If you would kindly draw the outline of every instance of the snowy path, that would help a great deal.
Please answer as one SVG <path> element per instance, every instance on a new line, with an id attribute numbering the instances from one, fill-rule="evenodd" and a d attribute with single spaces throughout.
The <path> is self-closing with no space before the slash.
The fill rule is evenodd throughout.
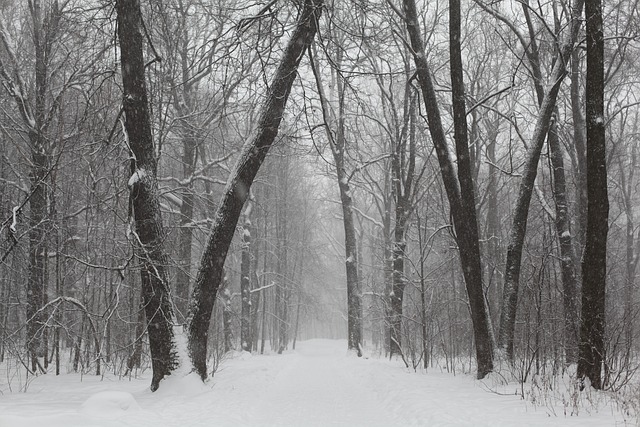
<path id="1" fill-rule="evenodd" d="M 147 390 L 148 378 L 130 381 L 119 381 L 72 375 L 39 377 L 31 384 L 27 393 L 12 393 L 0 395 L 0 427 L 55 427 L 178 426 L 182 427 L 213 426 L 431 426 L 608 426 L 625 425 L 622 416 L 606 409 L 581 413 L 579 417 L 566 417 L 556 409 L 557 416 L 549 416 L 552 411 L 549 407 L 535 407 L 514 395 L 500 395 L 487 391 L 485 384 L 465 375 L 454 376 L 433 371 L 425 375 L 408 371 L 396 362 L 347 356 L 344 341 L 314 340 L 299 344 L 298 350 L 281 355 L 253 356 L 244 353 L 224 362 L 212 382 L 204 385 L 194 378 L 173 378 L 162 384 L 159 391 L 152 394 Z M 628 420 L 628 425 L 635 425 L 635 420 Z"/>
<path id="2" fill-rule="evenodd" d="M 265 393 L 253 404 L 246 422 L 250 425 L 256 425 L 262 422 L 276 426 L 297 426 L 312 425 L 323 426 L 342 425 L 346 426 L 367 425 L 391 426 L 397 421 L 382 408 L 373 390 L 369 389 L 354 377 L 352 371 L 346 368 L 344 350 L 338 351 L 333 347 L 308 344 L 298 353 L 289 364 L 283 368 Z"/>

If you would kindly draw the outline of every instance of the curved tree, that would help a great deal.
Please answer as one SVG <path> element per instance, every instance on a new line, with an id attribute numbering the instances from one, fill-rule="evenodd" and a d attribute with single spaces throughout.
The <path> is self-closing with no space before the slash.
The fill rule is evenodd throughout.
<path id="1" fill-rule="evenodd" d="M 153 367 L 152 390 L 156 390 L 161 380 L 176 369 L 184 356 L 179 354 L 172 326 L 175 322 L 172 309 L 166 272 L 166 254 L 163 247 L 164 235 L 157 188 L 156 162 L 150 125 L 149 107 L 145 84 L 143 50 L 144 39 L 139 0 L 120 0 L 116 3 L 124 89 L 123 106 L 125 117 L 125 127 L 132 153 L 132 174 L 129 182 L 142 267 L 141 272 Z M 224 262 L 243 206 L 248 196 L 250 187 L 276 136 L 300 61 L 315 35 L 322 6 L 322 0 L 306 0 L 300 9 L 297 23 L 285 50 L 269 90 L 254 136 L 246 143 L 229 179 L 215 217 L 215 222 L 202 257 L 193 292 L 188 327 L 188 351 L 192 367 L 203 380 L 207 378 L 207 333 L 216 296 L 222 282 Z"/>

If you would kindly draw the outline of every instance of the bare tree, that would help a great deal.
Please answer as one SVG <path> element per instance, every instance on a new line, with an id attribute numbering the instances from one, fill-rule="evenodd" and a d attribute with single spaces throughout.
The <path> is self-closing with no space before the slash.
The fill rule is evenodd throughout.
<path id="1" fill-rule="evenodd" d="M 131 153 L 131 177 L 128 183 L 135 225 L 134 237 L 141 266 L 142 298 L 147 320 L 153 372 L 151 390 L 156 391 L 162 379 L 176 369 L 180 361 L 177 352 L 173 329 L 174 317 L 167 272 L 167 258 L 164 246 L 165 234 L 162 222 L 159 199 L 157 177 L 157 163 L 153 139 L 145 79 L 145 66 L 143 52 L 145 38 L 139 0 L 118 0 L 116 4 L 117 10 L 118 34 L 120 46 L 123 87 L 123 100 L 124 126 L 127 140 Z"/>
<path id="2" fill-rule="evenodd" d="M 250 187 L 276 136 L 299 64 L 307 48 L 311 44 L 317 29 L 317 23 L 322 7 L 322 0 L 306 0 L 300 9 L 297 24 L 284 52 L 266 98 L 254 135 L 245 145 L 230 176 L 214 220 L 214 224 L 203 254 L 194 286 L 190 308 L 190 319 L 188 328 L 189 340 L 189 352 L 194 369 L 204 380 L 207 376 L 206 362 L 207 348 L 207 334 L 212 310 L 222 277 L 222 271 L 228 250 L 244 203 L 248 197 Z"/>
<path id="3" fill-rule="evenodd" d="M 546 90 L 540 91 L 542 77 L 540 71 L 538 52 L 535 46 L 529 49 L 529 44 L 511 22 L 498 12 L 480 1 L 476 1 L 482 8 L 510 27 L 518 37 L 526 50 L 530 63 L 534 64 L 533 72 L 537 87 L 540 110 L 528 149 L 525 166 L 516 201 L 507 252 L 502 308 L 499 327 L 498 346 L 509 359 L 513 358 L 515 325 L 523 246 L 526 234 L 529 208 L 537 174 L 539 159 L 552 122 L 552 115 L 556 108 L 556 100 L 563 80 L 567 73 L 567 67 L 578 36 L 581 23 L 580 18 L 584 4 L 584 0 L 574 0 L 570 10 L 570 20 L 569 31 L 558 51 L 556 60 L 549 79 L 550 85 Z M 528 6 L 523 4 L 524 12 L 528 15 Z M 532 36 L 530 43 L 536 41 Z M 559 225 L 566 225 L 566 220 Z M 562 37 L 559 33 L 555 37 Z"/>
<path id="4" fill-rule="evenodd" d="M 336 175 L 339 190 L 345 238 L 345 261 L 347 288 L 348 321 L 348 349 L 356 352 L 358 356 L 362 356 L 361 294 L 358 273 L 358 255 L 357 236 L 354 219 L 354 203 L 347 163 L 349 146 L 345 128 L 345 82 L 341 72 L 337 70 L 333 70 L 334 75 L 332 79 L 335 83 L 337 111 L 331 108 L 331 104 L 325 93 L 318 66 L 313 57 L 312 66 L 321 105 L 324 122 L 324 128 L 335 165 Z M 343 53 L 342 48 L 338 48 L 336 56 L 333 60 L 336 68 L 342 67 L 342 62 Z"/>
<path id="5" fill-rule="evenodd" d="M 431 136 L 434 144 L 453 219 L 460 256 L 471 312 L 476 350 L 478 378 L 482 378 L 493 370 L 493 342 L 488 312 L 485 304 L 479 242 L 479 237 L 474 192 L 466 132 L 466 125 L 463 121 L 465 116 L 464 110 L 462 73 L 460 53 L 460 19 L 459 2 L 453 1 L 450 5 L 450 53 L 453 63 L 451 73 L 452 87 L 459 85 L 454 94 L 454 116 L 457 122 L 455 140 L 458 160 L 457 177 L 455 165 L 450 155 L 438 106 L 438 102 L 425 52 L 416 6 L 414 0 L 404 0 L 404 17 L 416 65 L 416 71 L 423 97 Z"/>
<path id="6" fill-rule="evenodd" d="M 587 50 L 586 98 L 587 152 L 587 218 L 586 241 L 582 267 L 583 282 L 582 303 L 582 319 L 580 334 L 579 356 L 577 376 L 583 381 L 587 378 L 594 389 L 601 389 L 603 384 L 601 373 L 605 350 L 605 288 L 607 268 L 606 264 L 609 205 L 607 183 L 607 164 L 604 113 L 604 41 L 601 0 L 587 1 L 585 10 Z"/>

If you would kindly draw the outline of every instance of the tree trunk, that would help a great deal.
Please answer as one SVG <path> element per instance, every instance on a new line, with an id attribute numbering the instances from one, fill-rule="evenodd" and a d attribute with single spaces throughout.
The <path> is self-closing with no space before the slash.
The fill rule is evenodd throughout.
<path id="1" fill-rule="evenodd" d="M 135 220 L 135 234 L 136 246 L 141 266 L 142 297 L 147 319 L 153 374 L 150 390 L 155 391 L 159 386 L 160 381 L 178 367 L 179 362 L 173 332 L 173 311 L 166 268 L 168 260 L 163 247 L 165 236 L 161 216 L 156 175 L 157 164 L 153 142 L 145 79 L 145 69 L 143 51 L 144 36 L 142 30 L 143 26 L 139 0 L 118 0 L 116 4 L 117 10 L 118 35 L 120 44 L 123 87 L 123 106 L 126 134 L 133 159 L 131 163 L 131 177 L 128 184 L 130 191 L 130 198 Z"/>
<path id="2" fill-rule="evenodd" d="M 486 239 L 486 257 L 488 266 L 487 271 L 490 294 L 489 300 L 491 304 L 490 309 L 492 314 L 498 312 L 497 302 L 502 291 L 502 283 L 499 265 L 500 261 L 500 246 L 501 242 L 500 221 L 500 214 L 498 208 L 498 193 L 499 169 L 494 165 L 497 165 L 496 156 L 496 149 L 499 127 L 499 122 L 497 118 L 488 121 L 486 154 L 487 158 L 490 163 L 488 174 L 489 174 L 487 186 L 488 195 L 487 199 L 486 226 L 485 241 Z"/>
<path id="3" fill-rule="evenodd" d="M 232 302 L 232 296 L 230 286 L 230 282 L 226 274 L 224 274 L 222 286 L 222 291 L 220 297 L 220 302 L 222 306 L 223 330 L 223 341 L 224 352 L 226 353 L 234 349 L 233 341 L 232 322 L 233 317 Z"/>
<path id="4" fill-rule="evenodd" d="M 586 139 L 585 130 L 586 128 L 585 119 L 582 113 L 582 104 L 580 94 L 580 55 L 578 49 L 572 53 L 571 68 L 571 86 L 570 88 L 574 143 L 576 155 L 576 166 L 575 170 L 576 180 L 576 209 L 577 215 L 575 239 L 577 243 L 576 259 L 582 259 L 582 254 L 584 246 L 586 229 L 587 205 L 587 184 L 586 161 Z"/>
<path id="5" fill-rule="evenodd" d="M 251 284 L 251 218 L 252 202 L 248 201 L 244 213 L 244 222 L 242 230 L 243 234 L 242 239 L 240 279 L 241 305 L 241 350 L 251 352 L 253 340 L 252 333 L 252 307 Z"/>
<path id="6" fill-rule="evenodd" d="M 382 235 L 383 233 L 383 270 L 383 286 L 384 294 L 382 299 L 384 312 L 384 346 L 385 354 L 391 355 L 391 326 L 392 320 L 391 297 L 393 282 L 393 254 L 391 234 L 391 210 L 390 201 L 391 199 L 389 185 L 390 187 L 390 175 L 388 171 L 385 171 L 385 199 Z"/>
<path id="7" fill-rule="evenodd" d="M 392 175 L 392 193 L 395 204 L 395 214 L 394 237 L 392 259 L 393 266 L 392 277 L 392 287 L 390 295 L 391 320 L 390 331 L 391 336 L 390 349 L 390 356 L 396 355 L 402 355 L 402 323 L 404 292 L 406 285 L 405 267 L 407 223 L 412 210 L 415 196 L 417 178 L 415 173 L 416 145 L 415 125 L 416 117 L 416 97 L 411 95 L 411 91 L 407 89 L 405 93 L 405 124 L 398 141 L 392 140 L 392 159 L 391 163 Z M 409 151 L 406 156 L 407 136 L 406 129 L 408 129 Z"/>
<path id="8" fill-rule="evenodd" d="M 540 105 L 540 111 L 528 150 L 525 166 L 514 211 L 505 267 L 505 279 L 499 329 L 498 346 L 506 355 L 508 359 L 512 359 L 514 354 L 514 345 L 515 325 L 522 254 L 527 226 L 529 207 L 537 173 L 538 164 L 543 145 L 549 130 L 552 115 L 555 109 L 556 101 L 561 83 L 567 73 L 566 66 L 570 58 L 580 28 L 583 0 L 575 0 L 572 6 L 571 27 L 569 36 L 560 51 L 550 78 L 551 85 L 546 91 Z"/>
<path id="9" fill-rule="evenodd" d="M 406 283 L 404 263 L 406 246 L 405 238 L 406 220 L 404 208 L 401 204 L 397 204 L 396 209 L 396 222 L 394 232 L 394 242 L 392 256 L 393 261 L 392 280 L 392 288 L 390 294 L 390 307 L 391 311 L 390 324 L 390 356 L 398 355 L 402 355 L 402 319 L 404 292 Z"/>
<path id="10" fill-rule="evenodd" d="M 176 275 L 176 284 L 175 303 L 178 317 L 183 323 L 187 316 L 189 293 L 189 288 L 191 273 L 192 242 L 193 238 L 192 227 L 194 212 L 194 190 L 191 181 L 195 168 L 196 154 L 196 141 L 190 130 L 186 130 L 183 139 L 183 154 L 182 158 L 183 170 L 183 178 L 189 182 L 181 188 L 182 198 L 180 208 L 180 221 L 178 251 L 178 267 Z"/>
<path id="11" fill-rule="evenodd" d="M 625 269 L 624 302 L 624 328 L 625 342 L 627 358 L 631 357 L 631 352 L 633 345 L 633 339 L 635 327 L 634 317 L 634 295 L 635 281 L 637 264 L 639 259 L 635 247 L 636 243 L 635 238 L 635 221 L 634 208 L 632 196 L 633 195 L 635 171 L 637 167 L 637 159 L 636 148 L 634 145 L 631 149 L 631 158 L 628 164 L 623 163 L 622 158 L 618 158 L 619 171 L 620 175 L 620 183 L 626 220 L 625 248 L 626 246 Z M 637 117 L 636 115 L 633 134 L 637 133 Z"/>
<path id="12" fill-rule="evenodd" d="M 26 303 L 27 327 L 27 340 L 31 361 L 31 368 L 34 373 L 37 368 L 37 358 L 45 356 L 44 339 L 44 321 L 45 313 L 40 310 L 45 302 L 45 267 L 46 257 L 45 234 L 47 214 L 46 186 L 45 181 L 49 165 L 48 157 L 45 152 L 45 142 L 43 136 L 39 132 L 34 130 L 29 133 L 31 145 L 32 163 L 30 178 L 31 186 L 29 229 L 28 235 L 29 239 L 29 267 Z"/>
<path id="13" fill-rule="evenodd" d="M 248 196 L 249 189 L 261 165 L 277 134 L 287 100 L 301 59 L 314 37 L 317 29 L 317 21 L 321 13 L 322 0 L 306 0 L 300 13 L 296 27 L 288 43 L 275 75 L 258 122 L 258 127 L 252 139 L 244 147 L 225 189 L 215 217 L 215 222 L 202 256 L 199 270 L 195 282 L 190 305 L 189 341 L 188 345 L 191 358 L 195 371 L 204 379 L 206 378 L 207 334 L 214 302 L 221 282 L 224 263 L 243 205 Z"/>
<path id="14" fill-rule="evenodd" d="M 277 184 L 280 191 L 278 195 L 276 217 L 277 241 L 277 250 L 276 273 L 277 280 L 276 295 L 276 321 L 278 338 L 276 347 L 278 354 L 282 354 L 288 344 L 288 300 L 287 296 L 290 286 L 288 267 L 288 200 L 289 195 L 288 184 L 289 161 L 285 154 L 280 160 L 283 162 L 279 164 Z"/>
<path id="15" fill-rule="evenodd" d="M 349 177 L 346 169 L 345 152 L 348 148 L 346 142 L 344 112 L 344 86 L 341 75 L 337 77 L 338 111 L 337 119 L 329 107 L 316 64 L 312 61 L 313 70 L 320 99 L 323 114 L 326 123 L 325 130 L 335 164 L 342 209 L 345 238 L 345 263 L 347 287 L 347 318 L 348 350 L 355 351 L 358 356 L 362 356 L 362 324 L 361 311 L 362 301 L 358 272 L 358 255 L 357 236 L 353 214 L 353 200 L 349 182 Z M 341 54 L 339 53 L 336 60 L 338 67 L 341 63 Z M 330 128 L 331 125 L 335 126 L 335 138 Z"/>
<path id="16" fill-rule="evenodd" d="M 420 86 L 423 96 L 431 137 L 435 146 L 442 177 L 450 206 L 450 211 L 453 218 L 464 278 L 469 299 L 473 330 L 476 345 L 477 373 L 478 378 L 482 378 L 493 370 L 493 345 L 487 308 L 485 304 L 475 208 L 475 198 L 473 192 L 473 185 L 469 186 L 471 179 L 471 174 L 468 150 L 464 153 L 467 142 L 461 133 L 456 139 L 456 152 L 462 154 L 463 161 L 459 164 L 458 177 L 456 177 L 454 163 L 450 156 L 438 106 L 438 102 L 426 56 L 416 8 L 415 0 L 404 0 L 404 8 L 407 28 L 414 55 Z M 450 5 L 451 51 L 452 58 L 459 56 L 460 30 L 459 2 L 453 0 Z M 462 71 L 460 67 L 461 59 L 456 58 L 456 65 L 452 65 L 452 87 L 459 85 Z M 458 117 L 457 132 L 461 132 L 464 126 L 459 122 L 461 105 L 457 105 L 454 117 Z M 460 95 L 456 93 L 453 100 L 460 100 Z M 455 89 L 463 91 L 464 85 Z M 460 184 L 464 190 L 462 193 Z"/>
<path id="17" fill-rule="evenodd" d="M 587 73 L 586 77 L 587 173 L 587 224 L 586 241 L 582 267 L 583 282 L 582 305 L 582 317 L 577 376 L 583 381 L 587 378 L 595 389 L 602 389 L 601 370 L 605 355 L 605 301 L 606 265 L 609 203 L 607 189 L 607 171 L 604 114 L 604 43 L 602 23 L 602 6 L 600 0 L 586 1 Z"/>
<path id="18" fill-rule="evenodd" d="M 566 178 L 563 155 L 557 129 L 557 120 L 559 113 L 556 106 L 555 111 L 555 119 L 550 123 L 547 140 L 549 146 L 553 180 L 553 193 L 556 210 L 555 224 L 556 232 L 560 246 L 560 261 L 563 286 L 564 330 L 566 362 L 571 363 L 577 362 L 577 347 L 579 331 L 577 292 L 578 284 L 576 274 L 574 249 L 568 212 L 568 206 L 566 194 Z M 527 4 L 522 6 L 527 22 L 530 42 L 529 46 L 522 46 L 527 52 L 532 71 L 535 90 L 539 105 L 542 106 L 544 99 L 544 91 L 540 61 L 539 49 L 536 40 L 536 33 Z M 572 73 L 575 67 L 573 62 L 579 60 L 574 50 L 571 54 Z M 573 76 L 572 78 L 572 91 L 573 87 Z"/>
<path id="19" fill-rule="evenodd" d="M 553 171 L 553 191 L 556 207 L 556 216 L 555 221 L 556 231 L 560 245 L 560 259 L 563 288 L 565 356 L 567 363 L 577 363 L 579 328 L 578 295 L 578 285 L 574 261 L 575 257 L 572 240 L 568 210 L 568 204 L 566 194 L 566 185 L 563 155 L 555 123 L 550 129 L 547 141 L 550 147 L 550 154 Z"/>

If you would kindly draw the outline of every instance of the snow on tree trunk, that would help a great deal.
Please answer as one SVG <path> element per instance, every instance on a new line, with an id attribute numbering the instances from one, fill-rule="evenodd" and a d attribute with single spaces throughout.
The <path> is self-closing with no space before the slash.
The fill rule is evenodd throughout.
<path id="1" fill-rule="evenodd" d="M 584 237 L 586 230 L 586 193 L 587 189 L 586 160 L 586 126 L 584 116 L 582 113 L 582 104 L 580 94 L 581 81 L 580 58 L 580 52 L 576 50 L 572 53 L 571 70 L 571 86 L 570 90 L 573 125 L 573 137 L 575 149 L 576 165 L 574 173 L 576 181 L 576 209 L 577 215 L 575 239 L 576 243 L 576 259 L 581 259 L 584 245 Z"/>
<path id="2" fill-rule="evenodd" d="M 606 264 L 609 202 L 608 204 L 606 148 L 604 114 L 604 43 L 602 23 L 602 6 L 600 0 L 590 0 L 586 4 L 587 73 L 586 77 L 587 173 L 587 218 L 586 241 L 582 267 L 583 282 L 582 303 L 582 317 L 577 376 L 582 380 L 589 379 L 592 387 L 599 390 L 603 387 L 601 371 L 605 355 L 605 302 Z"/>
<path id="3" fill-rule="evenodd" d="M 179 190 L 182 194 L 180 209 L 180 222 L 178 248 L 178 267 L 176 275 L 176 287 L 175 302 L 178 314 L 180 320 L 186 319 L 188 309 L 189 287 L 191 275 L 192 242 L 193 240 L 192 224 L 194 216 L 194 208 L 195 198 L 193 186 L 191 179 L 194 173 L 195 167 L 197 142 L 196 137 L 191 131 L 187 131 L 183 138 L 183 153 L 182 157 L 183 173 L 183 178 L 188 182 Z"/>
<path id="4" fill-rule="evenodd" d="M 277 134 L 287 100 L 301 59 L 314 37 L 317 29 L 317 21 L 321 13 L 322 0 L 305 0 L 296 27 L 287 46 L 271 85 L 254 135 L 244 147 L 229 179 L 214 219 L 214 224 L 202 256 L 190 303 L 190 321 L 188 326 L 189 340 L 188 345 L 191 358 L 195 370 L 204 380 L 207 376 L 206 362 L 207 358 L 207 335 L 214 302 L 221 283 L 223 266 L 244 203 L 248 196 L 249 189 Z"/>
<path id="5" fill-rule="evenodd" d="M 569 208 L 566 195 L 566 182 L 563 155 L 555 123 L 549 131 L 548 140 L 551 153 L 551 161 L 553 169 L 553 193 L 556 205 L 556 215 L 555 220 L 556 232 L 560 245 L 560 259 L 563 288 L 564 328 L 565 350 L 567 364 L 577 362 L 577 351 L 579 331 L 578 293 L 578 285 L 574 260 L 575 260 L 568 208 Z"/>
<path id="6" fill-rule="evenodd" d="M 233 317 L 232 302 L 232 296 L 230 286 L 230 282 L 227 275 L 224 273 L 221 289 L 221 293 L 219 298 L 222 306 L 223 330 L 223 344 L 225 353 L 234 349 L 233 340 L 232 321 Z"/>
<path id="7" fill-rule="evenodd" d="M 252 327 L 251 323 L 252 319 L 251 270 L 251 214 L 252 202 L 248 201 L 244 213 L 244 222 L 242 230 L 242 241 L 241 266 L 240 273 L 241 277 L 240 281 L 241 301 L 241 350 L 251 352 L 253 340 L 252 333 Z"/>
<path id="8" fill-rule="evenodd" d="M 179 364 L 178 350 L 174 339 L 173 324 L 173 311 L 166 268 L 168 260 L 163 247 L 165 236 L 161 216 L 156 175 L 157 164 L 153 142 L 145 79 L 142 20 L 139 0 L 118 0 L 116 4 L 117 10 L 118 36 L 120 45 L 122 78 L 124 92 L 123 96 L 124 126 L 131 153 L 131 177 L 128 184 L 135 223 L 134 240 L 141 266 L 142 296 L 147 320 L 153 375 L 150 390 L 155 391 L 162 379 L 176 369 Z"/>

